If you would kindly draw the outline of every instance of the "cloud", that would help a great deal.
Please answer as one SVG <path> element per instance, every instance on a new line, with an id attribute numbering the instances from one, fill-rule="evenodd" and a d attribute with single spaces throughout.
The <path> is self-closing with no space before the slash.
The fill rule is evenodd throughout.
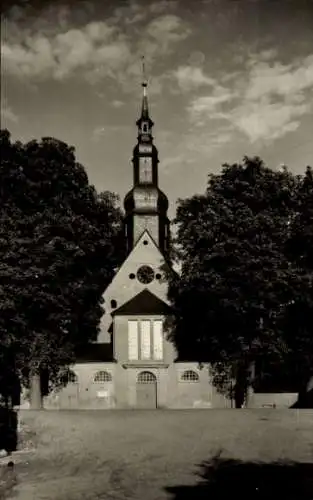
<path id="1" fill-rule="evenodd" d="M 93 22 L 88 24 L 82 29 L 73 29 L 49 37 L 39 33 L 32 34 L 25 37 L 24 43 L 13 43 L 9 41 L 4 41 L 1 46 L 3 69 L 6 74 L 24 78 L 46 79 L 50 78 L 58 80 L 62 80 L 73 75 L 79 71 L 83 71 L 85 75 L 96 73 L 99 69 L 109 76 L 122 65 L 126 63 L 130 55 L 129 44 L 123 35 L 119 34 L 111 27 L 102 22 Z"/>
<path id="2" fill-rule="evenodd" d="M 256 100 L 265 95 L 274 94 L 280 95 L 287 98 L 297 97 L 302 91 L 313 87 L 313 55 L 305 58 L 297 68 L 292 65 L 285 65 L 278 63 L 272 65 L 268 62 L 255 62 L 250 69 L 249 82 L 246 92 L 246 98 L 250 100 Z"/>
<path id="3" fill-rule="evenodd" d="M 125 6 L 116 8 L 113 15 L 112 20 L 113 22 L 118 24 L 123 23 L 127 25 L 131 25 L 141 23 L 146 20 L 150 17 L 155 14 L 159 15 L 165 12 L 169 12 L 174 10 L 177 6 L 178 2 L 169 0 L 163 0 L 154 2 L 142 4 L 136 1 L 131 1 Z"/>
<path id="4" fill-rule="evenodd" d="M 138 2 L 134 1 L 130 1 L 126 6 L 115 8 L 113 15 L 111 19 L 113 23 L 118 24 L 123 23 L 129 25 L 143 21 L 147 15 L 147 10 L 142 8 L 142 7 Z"/>
<path id="5" fill-rule="evenodd" d="M 52 79 L 61 81 L 73 77 L 83 78 L 91 83 L 95 83 L 106 78 L 112 78 L 126 87 L 126 82 L 129 88 L 130 78 L 137 79 L 141 71 L 140 58 L 143 53 L 151 65 L 156 59 L 168 55 L 176 44 L 187 37 L 190 30 L 180 17 L 173 14 L 157 15 L 165 9 L 166 2 L 154 3 L 147 6 L 132 2 L 127 8 L 129 13 L 133 13 L 132 22 L 137 22 L 145 17 L 148 10 L 152 16 L 152 20 L 140 30 L 132 26 L 127 34 L 123 27 L 123 21 L 117 22 L 125 11 L 117 9 L 113 17 L 104 21 L 93 21 L 76 28 L 69 26 L 68 11 L 63 9 L 58 15 L 63 19 L 63 23 L 51 23 L 52 17 L 47 14 L 40 20 L 33 20 L 27 27 L 20 25 L 17 21 L 7 20 L 3 23 L 5 36 L 1 46 L 3 72 L 7 75 L 34 81 Z M 176 2 L 170 2 L 172 9 Z M 57 18 L 54 10 L 53 19 Z"/>
<path id="6" fill-rule="evenodd" d="M 245 73 L 231 75 L 230 78 L 220 78 L 224 85 L 213 89 L 209 95 L 196 97 L 189 104 L 187 109 L 192 123 L 203 125 L 214 119 L 224 121 L 231 125 L 233 129 L 243 133 L 252 143 L 262 140 L 269 142 L 281 137 L 291 131 L 295 131 L 300 125 L 302 117 L 313 109 L 313 54 L 288 65 L 284 65 L 272 59 L 277 56 L 275 51 L 263 51 L 258 57 L 254 53 L 248 60 Z"/>
<path id="7" fill-rule="evenodd" d="M 129 77 L 138 82 L 141 78 L 141 74 L 142 70 L 140 62 L 141 55 L 144 55 L 146 59 L 146 68 L 148 76 L 152 74 L 152 68 L 155 68 L 159 62 L 163 62 L 177 49 L 177 45 L 184 40 L 192 33 L 188 23 L 178 16 L 171 14 L 165 14 L 157 17 L 150 21 L 140 33 L 140 35 L 134 43 L 134 56 L 125 70 L 120 76 L 119 81 L 123 83 L 123 91 L 129 91 Z M 169 76 L 168 72 L 164 72 L 151 78 L 151 86 L 148 93 L 160 94 L 165 82 L 169 81 Z"/>
<path id="8" fill-rule="evenodd" d="M 154 41 L 157 41 L 160 45 L 161 50 L 168 46 L 172 42 L 177 42 L 183 40 L 188 37 L 191 31 L 179 16 L 167 14 L 159 17 L 151 21 L 145 30 L 145 34 L 149 37 Z"/>
<path id="9" fill-rule="evenodd" d="M 85 0 L 75 0 L 75 9 L 70 6 L 63 3 L 63 5 L 58 2 L 41 2 L 35 7 L 31 1 L 24 0 L 20 5 L 14 5 L 7 11 L 3 13 L 3 32 L 5 37 L 9 36 L 11 40 L 14 39 L 15 43 L 20 43 L 24 41 L 26 35 L 37 33 L 50 37 L 55 34 L 66 31 L 75 26 L 82 26 L 87 24 L 95 18 L 95 9 L 94 2 L 89 2 Z"/>
<path id="10" fill-rule="evenodd" d="M 162 72 L 161 74 L 150 77 L 153 72 L 152 69 L 156 67 L 157 63 L 162 62 L 171 55 L 179 43 L 186 39 L 191 33 L 188 23 L 178 16 L 174 15 L 162 15 L 151 20 L 133 41 L 133 49 L 132 56 L 129 60 L 127 66 L 122 68 L 118 75 L 118 80 L 122 87 L 124 92 L 130 92 L 130 82 L 138 83 L 142 77 L 142 71 L 141 58 L 144 54 L 146 61 L 146 67 L 149 83 L 149 94 L 159 94 L 162 90 L 164 85 L 170 78 L 169 72 Z"/>
<path id="11" fill-rule="evenodd" d="M 199 155 L 200 154 L 205 157 L 209 157 L 219 149 L 226 144 L 232 139 L 233 135 L 231 130 L 229 126 L 225 126 L 213 131 L 209 131 L 206 129 L 196 134 L 188 133 L 184 139 L 185 149 L 186 147 L 185 156 L 191 160 L 195 158 L 195 154 Z"/>
<path id="12" fill-rule="evenodd" d="M 111 103 L 111 105 L 115 108 L 119 108 L 123 106 L 124 106 L 125 103 L 123 101 L 117 100 L 113 100 Z"/>
<path id="13" fill-rule="evenodd" d="M 193 120 L 195 121 L 204 114 L 210 113 L 210 117 L 211 116 L 219 117 L 220 113 L 217 111 L 223 103 L 227 103 L 231 101 L 236 95 L 227 89 L 219 86 L 219 90 L 215 89 L 212 91 L 212 95 L 198 97 L 193 100 L 189 106 L 188 110 Z"/>
<path id="14" fill-rule="evenodd" d="M 204 75 L 202 67 L 190 66 L 181 66 L 173 72 L 173 76 L 176 80 L 181 90 L 185 91 L 189 91 L 197 88 L 203 86 L 208 85 L 213 86 L 216 82 L 215 80 L 205 75 Z"/>
<path id="15" fill-rule="evenodd" d="M 4 101 L 5 102 L 1 102 L 1 122 L 4 126 L 6 123 L 6 122 L 17 123 L 19 120 L 18 116 L 14 113 L 11 107 L 7 105 L 8 104 Z"/>
<path id="16" fill-rule="evenodd" d="M 309 104 L 299 104 L 299 105 L 284 103 L 271 103 L 268 99 L 264 98 L 261 102 L 254 102 L 245 104 L 237 109 L 229 118 L 237 128 L 247 136 L 251 142 L 255 142 L 259 140 L 273 140 L 282 137 L 287 133 L 296 130 L 300 125 L 300 118 L 306 113 L 310 111 L 311 107 Z"/>

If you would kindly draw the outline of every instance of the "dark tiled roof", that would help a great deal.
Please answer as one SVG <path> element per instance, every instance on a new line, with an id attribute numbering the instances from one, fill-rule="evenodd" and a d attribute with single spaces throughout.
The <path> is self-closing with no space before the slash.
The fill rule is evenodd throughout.
<path id="1" fill-rule="evenodd" d="M 113 356 L 112 343 L 92 343 L 81 349 L 77 353 L 77 362 L 114 362 Z"/>
<path id="2" fill-rule="evenodd" d="M 162 315 L 171 313 L 171 308 L 164 302 L 153 294 L 147 289 L 145 289 L 113 312 L 111 316 L 120 315 L 150 314 L 160 314 Z"/>

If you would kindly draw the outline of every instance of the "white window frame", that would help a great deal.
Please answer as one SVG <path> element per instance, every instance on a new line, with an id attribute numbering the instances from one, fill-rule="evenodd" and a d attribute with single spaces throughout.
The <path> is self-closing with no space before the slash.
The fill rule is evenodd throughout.
<path id="1" fill-rule="evenodd" d="M 127 333 L 127 340 L 128 356 L 128 360 L 131 361 L 138 361 L 139 357 L 139 325 L 138 320 L 128 319 L 127 328 L 128 326 Z M 131 324 L 136 325 L 136 329 L 135 329 L 131 332 L 130 327 Z M 131 351 L 130 336 L 131 334 L 133 335 L 132 339 L 133 345 Z"/>
<path id="2" fill-rule="evenodd" d="M 93 379 L 93 383 L 98 384 L 112 383 L 113 381 L 112 373 L 108 370 L 98 370 L 94 375 Z M 99 374 L 103 374 L 103 373 L 110 377 L 110 380 L 96 380 L 96 378 Z"/>
<path id="3" fill-rule="evenodd" d="M 132 362 L 136 361 L 140 361 L 153 362 L 153 361 L 160 362 L 164 360 L 164 347 L 163 324 L 163 318 L 157 318 L 141 317 L 135 320 L 129 318 L 128 320 L 127 341 L 128 345 L 128 361 Z M 156 355 L 157 350 L 155 344 L 154 323 L 161 323 L 160 333 L 159 337 L 161 340 L 159 351 L 162 354 Z M 143 349 L 144 345 L 143 340 L 143 334 L 142 325 L 147 324 L 148 326 L 146 333 L 149 329 L 149 358 L 148 355 L 148 348 L 144 356 Z M 137 327 L 133 331 L 133 340 L 134 344 L 133 351 L 133 355 L 130 357 L 130 330 L 129 328 L 131 323 L 136 323 Z M 136 329 L 137 340 L 134 343 L 135 333 L 134 333 Z M 135 355 L 136 350 L 136 357 Z"/>
<path id="4" fill-rule="evenodd" d="M 200 382 L 200 378 L 199 374 L 196 370 L 192 369 L 185 369 L 187 370 L 183 370 L 180 374 L 180 382 L 189 384 L 189 383 L 193 384 L 194 383 L 198 383 Z M 192 373 L 196 375 L 197 377 L 197 379 L 185 379 L 183 378 L 186 373 Z"/>

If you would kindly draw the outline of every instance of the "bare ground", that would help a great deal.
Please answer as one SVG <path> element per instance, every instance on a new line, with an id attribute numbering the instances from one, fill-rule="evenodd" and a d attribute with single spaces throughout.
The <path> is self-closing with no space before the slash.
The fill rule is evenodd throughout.
<path id="1" fill-rule="evenodd" d="M 252 499 L 278 498 L 293 500 L 313 500 L 313 412 L 309 410 L 268 410 L 113 411 L 65 411 L 19 412 L 27 445 L 30 451 L 13 455 L 16 465 L 10 493 L 3 493 L 2 498 L 22 500 L 193 500 L 208 498 L 214 500 L 231 496 Z"/>

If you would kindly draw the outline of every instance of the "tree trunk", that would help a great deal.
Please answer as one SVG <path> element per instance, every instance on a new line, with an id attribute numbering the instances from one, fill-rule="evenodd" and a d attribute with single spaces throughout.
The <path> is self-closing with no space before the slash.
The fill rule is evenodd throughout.
<path id="1" fill-rule="evenodd" d="M 235 408 L 242 408 L 242 406 L 245 400 L 245 391 L 239 380 L 238 380 L 236 384 L 234 393 L 235 404 Z"/>
<path id="2" fill-rule="evenodd" d="M 303 377 L 298 391 L 298 399 L 295 406 L 298 408 L 303 409 L 309 409 L 313 408 L 313 377 L 309 374 L 305 377 Z"/>
<path id="3" fill-rule="evenodd" d="M 35 410 L 39 410 L 43 408 L 43 403 L 42 399 L 41 386 L 40 374 L 36 373 L 32 373 L 30 377 L 30 409 Z"/>
<path id="4" fill-rule="evenodd" d="M 234 390 L 235 408 L 242 408 L 247 401 L 249 391 L 248 390 L 250 382 L 250 377 L 249 372 L 245 364 L 237 366 L 236 382 Z"/>

